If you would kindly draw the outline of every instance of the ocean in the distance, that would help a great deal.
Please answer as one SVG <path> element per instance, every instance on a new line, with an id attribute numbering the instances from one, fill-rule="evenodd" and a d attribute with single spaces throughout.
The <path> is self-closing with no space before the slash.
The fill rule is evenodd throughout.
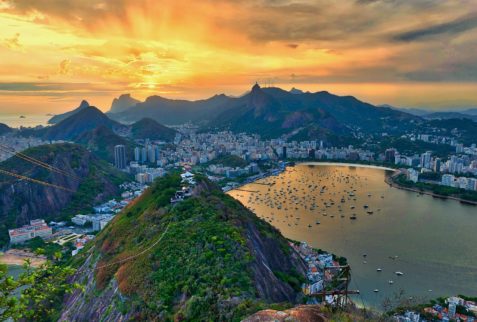
<path id="1" fill-rule="evenodd" d="M 6 124 L 10 127 L 15 128 L 20 128 L 21 126 L 26 127 L 34 127 L 40 125 L 44 126 L 48 125 L 48 121 L 52 116 L 44 114 L 22 114 L 26 117 L 21 119 L 21 115 L 13 114 L 0 114 L 0 123 Z"/>

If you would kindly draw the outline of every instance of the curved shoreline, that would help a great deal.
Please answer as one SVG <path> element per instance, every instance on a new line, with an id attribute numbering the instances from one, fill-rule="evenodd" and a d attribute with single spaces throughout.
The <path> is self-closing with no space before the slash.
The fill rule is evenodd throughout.
<path id="1" fill-rule="evenodd" d="M 457 197 L 452 196 L 448 196 L 436 194 L 430 191 L 425 190 L 421 190 L 417 188 L 407 187 L 401 185 L 397 183 L 393 180 L 394 177 L 402 173 L 398 170 L 394 174 L 386 176 L 384 181 L 391 187 L 412 192 L 416 192 L 416 193 L 428 195 L 438 199 L 445 200 L 451 200 L 458 201 L 463 204 L 477 206 L 477 202 L 475 201 L 468 200 Z"/>
<path id="2" fill-rule="evenodd" d="M 394 188 L 417 193 L 422 194 L 428 195 L 438 199 L 445 200 L 452 200 L 457 201 L 463 204 L 477 206 L 477 202 L 456 197 L 452 196 L 447 196 L 436 194 L 430 191 L 417 189 L 418 188 L 407 187 L 400 185 L 392 179 L 402 173 L 399 169 L 395 169 L 382 166 L 375 165 L 371 165 L 352 163 L 328 162 L 304 161 L 306 162 L 297 162 L 296 165 L 305 165 L 330 166 L 357 167 L 377 169 L 387 171 L 391 171 L 394 173 L 385 175 L 384 182 L 390 186 Z M 250 184 L 250 182 L 239 186 L 231 190 L 232 191 L 245 185 Z M 265 177 L 253 181 L 257 181 L 267 178 Z"/>
<path id="3" fill-rule="evenodd" d="M 341 166 L 370 168 L 396 172 L 397 171 L 399 170 L 391 168 L 375 165 L 371 165 L 355 163 L 351 163 L 331 162 L 324 162 L 308 161 L 304 161 L 306 162 L 300 162 L 295 164 L 298 165 L 313 165 L 334 166 Z"/>

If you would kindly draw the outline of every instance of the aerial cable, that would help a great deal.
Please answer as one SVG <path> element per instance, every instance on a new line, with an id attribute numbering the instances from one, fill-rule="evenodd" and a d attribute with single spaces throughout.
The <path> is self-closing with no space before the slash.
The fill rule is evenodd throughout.
<path id="1" fill-rule="evenodd" d="M 65 187 L 53 184 L 43 181 L 35 179 L 25 176 L 11 172 L 6 170 L 0 169 L 0 173 L 20 179 L 29 181 L 35 183 L 50 187 L 55 188 L 74 193 L 75 191 Z"/>
<path id="2" fill-rule="evenodd" d="M 50 171 L 55 172 L 62 175 L 67 176 L 75 180 L 79 181 L 83 180 L 82 179 L 75 175 L 64 170 L 62 170 L 51 165 L 31 157 L 20 152 L 16 152 L 12 149 L 9 147 L 0 144 L 0 149 L 28 162 L 29 162 L 44 168 Z"/>
<path id="3" fill-rule="evenodd" d="M 15 152 L 12 148 L 0 144 L 0 149 L 26 161 L 33 163 L 37 165 L 45 168 L 51 171 L 59 173 L 63 175 L 69 176 L 77 180 L 82 180 L 78 177 L 68 172 L 55 167 L 51 165 L 24 154 L 20 152 Z"/>

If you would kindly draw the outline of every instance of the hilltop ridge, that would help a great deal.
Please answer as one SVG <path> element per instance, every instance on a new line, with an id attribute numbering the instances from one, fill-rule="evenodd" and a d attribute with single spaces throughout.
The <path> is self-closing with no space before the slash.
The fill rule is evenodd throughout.
<path id="1" fill-rule="evenodd" d="M 190 197 L 174 206 L 169 205 L 170 199 L 181 185 L 179 174 L 172 174 L 160 179 L 133 204 L 124 210 L 98 235 L 94 247 L 83 253 L 76 281 L 86 281 L 86 293 L 76 292 L 66 299 L 61 320 L 77 321 L 101 318 L 106 321 L 134 319 L 141 320 L 230 320 L 237 321 L 260 309 L 264 309 L 275 303 L 298 303 L 301 295 L 300 285 L 305 275 L 305 265 L 276 229 L 250 212 L 237 201 L 225 194 L 205 178 L 199 177 Z M 149 252 L 133 260 L 115 264 L 120 260 L 137 253 L 152 246 Z"/>

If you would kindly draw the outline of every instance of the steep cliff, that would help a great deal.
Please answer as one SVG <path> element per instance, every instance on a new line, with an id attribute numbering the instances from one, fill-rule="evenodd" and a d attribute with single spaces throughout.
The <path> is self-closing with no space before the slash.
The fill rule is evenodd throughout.
<path id="1" fill-rule="evenodd" d="M 80 254 L 76 261 L 79 268 L 74 280 L 86 284 L 86 292 L 77 291 L 66 299 L 61 320 L 68 321 L 100 320 L 104 321 L 137 320 L 181 320 L 190 321 L 213 320 L 237 321 L 273 303 L 298 303 L 301 299 L 300 284 L 304 277 L 305 265 L 276 229 L 250 212 L 237 201 L 222 193 L 216 186 L 205 179 L 199 178 L 192 197 L 173 206 L 169 205 L 169 199 L 180 186 L 180 177 L 176 174 L 159 179 L 142 197 L 116 217 L 98 236 L 94 245 Z"/>
<path id="2" fill-rule="evenodd" d="M 128 177 L 105 162 L 100 160 L 80 146 L 71 144 L 53 144 L 40 146 L 26 150 L 24 154 L 72 174 L 68 176 L 53 172 L 14 156 L 0 164 L 1 169 L 16 173 L 69 189 L 64 190 L 14 178 L 6 175 L 0 175 L 0 245 L 8 241 L 7 229 L 26 224 L 30 219 L 43 218 L 50 220 L 61 220 L 66 219 L 84 210 L 90 210 L 94 203 L 99 202 L 118 194 L 118 185 Z"/>
<path id="3" fill-rule="evenodd" d="M 140 102 L 139 100 L 135 99 L 129 94 L 123 94 L 118 97 L 119 98 L 114 98 L 110 109 L 109 113 L 119 113 L 127 111 L 127 110 Z"/>

